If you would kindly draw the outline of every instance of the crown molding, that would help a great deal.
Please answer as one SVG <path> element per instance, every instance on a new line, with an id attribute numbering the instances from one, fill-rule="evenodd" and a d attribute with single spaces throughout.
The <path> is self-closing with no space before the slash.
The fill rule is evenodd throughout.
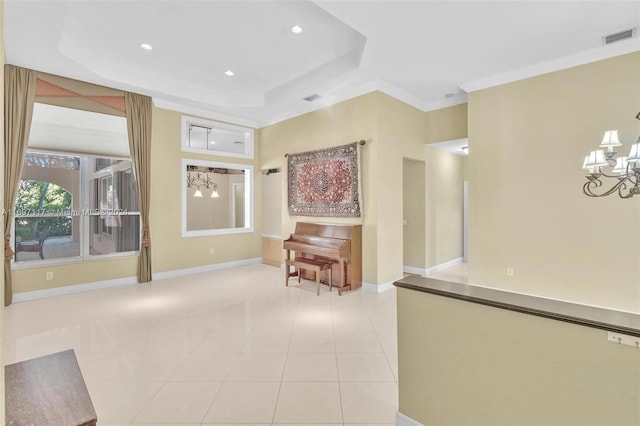
<path id="1" fill-rule="evenodd" d="M 323 95 L 317 100 L 311 102 L 309 106 L 298 110 L 291 110 L 276 116 L 266 121 L 259 123 L 259 128 L 261 128 L 281 122 L 290 119 L 343 102 L 350 99 L 378 90 L 378 81 L 370 81 L 349 90 L 340 92 L 340 94 L 333 94 Z"/>
<path id="2" fill-rule="evenodd" d="M 441 109 L 454 106 L 456 105 L 463 104 L 468 102 L 468 98 L 466 93 L 449 98 L 446 98 L 441 100 L 424 104 L 422 111 L 427 112 Z"/>
<path id="3" fill-rule="evenodd" d="M 153 102 L 156 107 L 179 112 L 217 121 L 229 123 L 251 128 L 255 129 L 259 127 L 257 121 L 222 113 L 204 108 L 199 108 L 178 102 L 166 100 L 161 97 L 153 97 Z"/>
<path id="4" fill-rule="evenodd" d="M 462 90 L 468 93 L 504 84 L 529 78 L 594 62 L 639 51 L 640 51 L 640 39 L 635 37 L 629 40 L 618 42 L 610 46 L 603 46 L 581 53 L 560 58 L 550 61 L 544 62 L 531 66 L 514 70 L 487 78 L 466 83 L 459 86 Z"/>
<path id="5" fill-rule="evenodd" d="M 376 83 L 376 89 L 375 89 L 407 104 L 419 110 L 424 111 L 424 102 L 417 97 L 408 93 L 404 90 L 392 85 L 387 82 L 383 80 L 377 80 Z"/>
<path id="6" fill-rule="evenodd" d="M 452 98 L 447 98 L 440 101 L 429 103 L 425 103 L 418 98 L 399 88 L 390 84 L 383 80 L 371 80 L 347 91 L 343 91 L 338 95 L 324 95 L 306 108 L 288 112 L 277 116 L 267 121 L 260 122 L 258 127 L 261 128 L 280 122 L 297 117 L 301 115 L 334 105 L 347 100 L 376 91 L 378 91 L 396 99 L 424 112 L 440 109 L 468 102 L 466 93 Z"/>

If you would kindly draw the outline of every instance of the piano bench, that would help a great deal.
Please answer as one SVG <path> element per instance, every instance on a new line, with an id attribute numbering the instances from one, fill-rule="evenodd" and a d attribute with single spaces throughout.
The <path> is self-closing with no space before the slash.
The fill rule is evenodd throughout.
<path id="1" fill-rule="evenodd" d="M 328 281 L 330 292 L 332 289 L 332 267 L 333 263 L 312 259 L 300 258 L 296 259 L 288 259 L 285 261 L 286 265 L 285 270 L 285 283 L 287 287 L 290 275 L 290 265 L 296 268 L 299 283 L 301 279 L 301 274 L 299 270 L 307 270 L 314 271 L 317 285 L 317 296 L 320 292 L 320 272 L 324 270 L 328 270 Z"/>

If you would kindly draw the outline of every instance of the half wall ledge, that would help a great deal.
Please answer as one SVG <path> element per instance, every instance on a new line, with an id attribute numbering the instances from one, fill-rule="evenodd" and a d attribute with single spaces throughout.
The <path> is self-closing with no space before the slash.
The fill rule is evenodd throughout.
<path id="1" fill-rule="evenodd" d="M 556 320 L 633 336 L 640 337 L 640 314 L 625 312 L 528 295 L 493 289 L 417 276 L 408 276 L 393 283 L 397 287 L 418 291 L 517 312 Z"/>

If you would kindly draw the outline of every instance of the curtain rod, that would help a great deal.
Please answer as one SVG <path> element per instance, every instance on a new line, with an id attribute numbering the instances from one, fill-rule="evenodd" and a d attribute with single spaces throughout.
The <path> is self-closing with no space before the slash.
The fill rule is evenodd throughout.
<path id="1" fill-rule="evenodd" d="M 362 146 L 366 145 L 366 141 L 363 139 L 356 142 L 360 143 L 358 144 Z M 285 158 L 288 157 L 289 154 L 287 153 L 285 154 L 284 155 Z"/>

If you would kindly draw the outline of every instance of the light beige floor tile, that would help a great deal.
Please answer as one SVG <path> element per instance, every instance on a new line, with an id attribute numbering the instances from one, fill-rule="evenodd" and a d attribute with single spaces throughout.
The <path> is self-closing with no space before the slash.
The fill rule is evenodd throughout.
<path id="1" fill-rule="evenodd" d="M 282 313 L 284 314 L 272 314 L 265 316 L 261 316 L 257 321 L 252 330 L 252 333 L 274 333 L 291 332 L 294 326 L 295 320 L 295 316 L 291 314 Z"/>
<path id="2" fill-rule="evenodd" d="M 395 380 L 386 357 L 382 354 L 337 353 L 338 371 L 340 381 L 345 381 L 364 382 L 368 381 L 377 382 L 394 382 Z"/>
<path id="3" fill-rule="evenodd" d="M 221 386 L 221 382 L 167 382 L 149 402 L 141 412 L 136 417 L 132 423 L 164 423 L 168 422 L 181 423 L 198 423 L 202 421 L 217 392 Z"/>
<path id="4" fill-rule="evenodd" d="M 336 352 L 341 353 L 382 353 L 383 350 L 375 333 L 351 333 L 336 331 L 335 336 L 335 340 Z"/>
<path id="5" fill-rule="evenodd" d="M 377 335 L 381 345 L 385 353 L 389 353 L 398 354 L 397 333 L 378 333 Z"/>
<path id="6" fill-rule="evenodd" d="M 82 361 L 80 364 L 84 376 L 87 381 L 166 381 L 176 370 L 181 363 L 187 358 L 187 354 L 183 353 L 162 353 L 153 352 L 149 353 L 125 353 L 94 361 Z"/>
<path id="7" fill-rule="evenodd" d="M 361 423 L 387 423 L 394 424 L 396 413 L 398 409 L 398 396 L 397 385 L 394 383 L 350 382 L 340 382 L 340 392 L 343 409 L 344 424 Z"/>
<path id="8" fill-rule="evenodd" d="M 163 382 L 96 382 L 87 385 L 94 408 L 101 424 L 112 424 L 123 423 L 128 424 L 133 420 L 137 413 L 141 411 L 161 387 Z"/>
<path id="9" fill-rule="evenodd" d="M 240 351 L 246 339 L 246 335 L 241 333 L 211 333 L 203 338 L 203 339 L 195 349 L 195 352 L 201 352 L 236 353 Z"/>
<path id="10" fill-rule="evenodd" d="M 286 353 L 240 353 L 227 377 L 227 381 L 247 381 L 251 382 L 262 381 L 281 381 L 286 358 Z"/>
<path id="11" fill-rule="evenodd" d="M 152 352 L 191 353 L 197 345 L 201 342 L 206 335 L 206 332 L 190 333 L 186 331 L 171 331 L 161 332 L 154 336 L 149 343 L 146 351 Z"/>
<path id="12" fill-rule="evenodd" d="M 348 423 L 349 426 L 396 426 L 396 424 L 394 423 Z"/>
<path id="13" fill-rule="evenodd" d="M 135 423 L 136 426 L 198 426 L 201 424 L 199 423 Z M 101 423 L 100 426 L 104 426 Z"/>
<path id="14" fill-rule="evenodd" d="M 337 313 L 332 315 L 332 319 L 334 330 L 345 332 L 361 332 L 370 333 L 375 331 L 368 315 L 364 313 L 351 313 L 345 314 Z"/>
<path id="15" fill-rule="evenodd" d="M 309 423 L 342 423 L 341 403 L 339 393 L 339 387 L 337 382 L 283 382 L 280 391 L 274 419 L 274 423 L 292 423 L 296 424 Z"/>
<path id="16" fill-rule="evenodd" d="M 338 381 L 337 364 L 335 355 L 332 353 L 289 353 L 286 360 L 285 368 L 283 377 L 283 381 Z"/>
<path id="17" fill-rule="evenodd" d="M 280 383 L 323 382 L 346 378 L 388 379 L 387 385 L 396 386 L 397 356 L 394 352 L 396 327 L 396 289 L 378 294 L 358 290 L 338 296 L 335 290 L 330 294 L 323 285 L 321 296 L 315 296 L 315 283 L 307 282 L 300 288 L 284 286 L 282 270 L 262 265 L 250 265 L 141 284 L 15 304 L 5 310 L 3 352 L 5 363 L 20 361 L 70 348 L 74 349 L 102 426 L 130 424 L 143 411 L 156 419 L 139 418 L 135 421 L 156 424 L 187 423 L 191 421 L 163 416 L 166 411 L 181 412 L 167 403 L 158 403 L 172 389 L 163 385 L 179 386 L 193 382 L 191 386 L 207 386 L 208 381 L 216 382 L 234 369 L 233 380 L 275 380 L 256 384 L 260 389 L 253 391 L 242 381 L 228 381 L 223 384 L 240 390 L 227 400 L 245 404 L 234 414 L 266 412 L 260 419 L 234 416 L 206 421 L 212 424 L 272 424 Z M 375 333 L 386 355 L 387 365 L 376 370 L 377 360 L 344 357 L 348 355 L 383 355 L 376 353 L 336 353 L 336 350 L 363 350 L 372 342 L 357 342 L 340 339 L 346 333 Z M 284 335 L 291 333 L 288 348 L 284 348 L 284 340 L 257 338 L 245 346 L 246 341 L 254 335 Z M 319 405 L 331 403 L 339 393 L 313 395 Z M 225 411 L 219 392 L 206 407 Z M 377 424 L 381 419 L 351 416 L 353 422 Z M 257 350 L 289 350 L 281 353 L 242 352 L 243 346 Z M 362 386 L 378 386 L 373 381 Z M 230 359 L 240 358 L 229 367 Z M 294 422 L 287 425 L 312 424 Z M 207 394 L 206 390 L 192 400 Z M 174 394 L 189 394 L 178 390 Z M 318 420 L 316 426 L 327 422 Z M 340 365 L 335 359 L 342 356 Z M 385 368 L 392 372 L 385 375 Z"/>
<path id="18" fill-rule="evenodd" d="M 395 313 L 386 313 L 378 315 L 374 313 L 370 318 L 370 319 L 375 331 L 378 333 L 397 333 L 397 321 Z"/>
<path id="19" fill-rule="evenodd" d="M 313 332 L 303 332 L 294 330 L 289 347 L 289 353 L 315 353 L 328 352 L 332 353 L 335 352 L 335 347 L 333 334 L 331 331 Z"/>
<path id="20" fill-rule="evenodd" d="M 274 352 L 287 353 L 288 348 L 291 337 L 291 331 L 283 332 L 272 332 L 264 333 L 255 331 L 248 335 L 241 350 L 243 352 Z"/>
<path id="21" fill-rule="evenodd" d="M 260 382 L 225 382 L 219 392 L 203 421 L 204 424 L 215 423 L 271 423 L 274 414 L 280 383 Z"/>
<path id="22" fill-rule="evenodd" d="M 389 363 L 391 369 L 395 377 L 397 383 L 398 381 L 398 354 L 386 354 L 387 359 Z"/>
<path id="23" fill-rule="evenodd" d="M 202 426 L 271 426 L 271 423 L 201 423 Z M 304 425 L 307 426 L 309 425 Z"/>
<path id="24" fill-rule="evenodd" d="M 182 363 L 171 377 L 170 381 L 224 381 L 236 360 L 238 354 L 232 353 L 206 353 L 194 352 Z"/>

